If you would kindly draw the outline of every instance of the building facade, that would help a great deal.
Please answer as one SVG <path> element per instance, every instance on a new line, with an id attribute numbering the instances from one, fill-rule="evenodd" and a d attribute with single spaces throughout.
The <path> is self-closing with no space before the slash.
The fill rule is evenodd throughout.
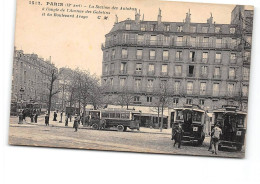
<path id="1" fill-rule="evenodd" d="M 14 102 L 18 102 L 22 101 L 27 102 L 32 101 L 42 103 L 48 103 L 49 88 L 50 82 L 49 77 L 52 70 L 58 72 L 58 70 L 53 63 L 49 60 L 44 60 L 43 58 L 39 58 L 37 54 L 26 54 L 21 50 L 17 50 L 15 47 L 14 51 L 13 60 L 12 84 L 11 101 Z M 58 81 L 55 81 L 54 90 L 58 90 Z M 52 102 L 55 103 L 55 97 Z"/>
<path id="2" fill-rule="evenodd" d="M 154 106 L 159 99 L 155 96 L 162 90 L 162 86 L 167 86 L 169 102 L 167 105 L 170 108 L 181 106 L 185 104 L 195 104 L 199 105 L 206 110 L 211 111 L 224 105 L 236 105 L 245 110 L 247 110 L 250 63 L 250 55 L 251 45 L 245 45 L 243 37 L 247 37 L 246 40 L 251 43 L 252 30 L 252 26 L 242 25 L 241 17 L 253 17 L 253 11 L 246 10 L 241 6 L 236 6 L 232 12 L 231 24 L 218 24 L 214 22 L 212 15 L 208 18 L 206 23 L 195 23 L 191 22 L 191 14 L 188 12 L 183 22 L 163 22 L 160 10 L 156 21 L 149 21 L 141 20 L 140 11 L 136 12 L 134 21 L 129 19 L 120 22 L 116 21 L 110 32 L 105 36 L 106 40 L 102 47 L 103 54 L 102 73 L 102 85 L 107 86 L 105 94 L 110 103 L 115 103 L 115 99 L 121 94 L 127 93 L 133 96 L 130 104 L 138 106 Z"/>

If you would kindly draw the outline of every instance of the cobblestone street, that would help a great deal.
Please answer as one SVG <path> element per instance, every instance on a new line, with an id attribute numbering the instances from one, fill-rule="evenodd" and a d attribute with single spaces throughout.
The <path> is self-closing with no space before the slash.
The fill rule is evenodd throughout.
<path id="1" fill-rule="evenodd" d="M 180 150 L 176 147 L 173 147 L 173 141 L 171 141 L 171 129 L 165 129 L 161 132 L 157 129 L 145 128 L 141 127 L 139 132 L 135 130 L 135 131 L 128 130 L 127 132 L 120 132 L 113 130 L 93 130 L 89 127 L 87 128 L 80 125 L 78 132 L 74 132 L 72 127 L 73 123 L 69 121 L 69 126 L 65 128 L 64 123 L 50 121 L 50 126 L 46 127 L 44 124 L 43 116 L 40 116 L 37 124 L 29 122 L 29 117 L 24 124 L 18 124 L 18 117 L 10 117 L 9 144 L 14 145 L 42 146 L 47 147 L 60 147 L 85 149 L 104 150 L 138 152 L 154 153 L 173 154 L 198 155 L 205 156 L 217 156 L 208 151 L 209 139 L 207 136 L 202 146 L 198 147 L 187 145 L 183 145 Z M 219 151 L 217 157 L 244 157 L 244 149 L 242 152 L 230 151 Z"/>

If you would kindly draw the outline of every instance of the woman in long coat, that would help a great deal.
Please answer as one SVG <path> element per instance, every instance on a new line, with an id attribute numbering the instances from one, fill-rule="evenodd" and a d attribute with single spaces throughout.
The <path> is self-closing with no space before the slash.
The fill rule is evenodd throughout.
<path id="1" fill-rule="evenodd" d="M 77 132 L 79 124 L 80 119 L 78 118 L 80 117 L 75 116 L 74 125 L 73 123 L 73 128 L 75 128 L 75 132 Z"/>

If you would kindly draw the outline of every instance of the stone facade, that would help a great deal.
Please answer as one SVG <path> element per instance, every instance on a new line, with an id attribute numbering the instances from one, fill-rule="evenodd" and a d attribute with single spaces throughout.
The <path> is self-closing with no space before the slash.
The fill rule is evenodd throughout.
<path id="1" fill-rule="evenodd" d="M 161 10 L 159 10 L 157 21 L 150 21 L 140 20 L 140 12 L 136 12 L 135 20 L 128 19 L 121 22 L 116 21 L 112 29 L 106 36 L 106 41 L 102 46 L 103 53 L 102 84 L 107 86 L 106 91 L 106 95 L 112 104 L 119 94 L 126 91 L 134 96 L 131 104 L 145 106 L 153 106 L 156 101 L 156 91 L 160 91 L 162 84 L 166 84 L 171 101 L 168 105 L 170 108 L 180 106 L 184 104 L 197 104 L 210 111 L 223 105 L 236 105 L 245 110 L 247 109 L 249 79 L 250 55 L 251 46 L 246 48 L 243 37 L 247 34 L 247 40 L 251 41 L 250 36 L 252 36 L 252 25 L 246 32 L 240 28 L 242 23 L 239 17 L 248 17 L 252 16 L 252 11 L 244 10 L 243 6 L 236 6 L 232 12 L 231 24 L 218 24 L 214 23 L 212 14 L 206 23 L 195 23 L 191 22 L 191 15 L 188 11 L 184 22 L 162 22 Z"/>

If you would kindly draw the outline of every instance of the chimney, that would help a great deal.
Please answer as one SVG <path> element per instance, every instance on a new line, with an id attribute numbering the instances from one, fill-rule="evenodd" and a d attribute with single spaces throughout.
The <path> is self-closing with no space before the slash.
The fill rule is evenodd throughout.
<path id="1" fill-rule="evenodd" d="M 119 23 L 118 22 L 118 17 L 116 13 L 115 18 L 115 24 Z"/>
<path id="2" fill-rule="evenodd" d="M 186 23 L 190 23 L 191 21 L 191 19 L 190 8 L 187 14 L 186 12 L 186 17 L 185 21 Z"/>
<path id="3" fill-rule="evenodd" d="M 207 23 L 210 24 L 214 23 L 213 22 L 213 17 L 211 12 L 211 15 L 209 19 L 207 19 Z"/>
<path id="4" fill-rule="evenodd" d="M 157 18 L 158 24 L 162 24 L 161 23 L 162 19 L 161 21 L 162 18 L 161 13 L 161 9 L 159 7 L 158 19 Z"/>
<path id="5" fill-rule="evenodd" d="M 135 16 L 135 22 L 138 23 L 140 22 L 140 8 L 138 13 L 136 9 Z"/>

